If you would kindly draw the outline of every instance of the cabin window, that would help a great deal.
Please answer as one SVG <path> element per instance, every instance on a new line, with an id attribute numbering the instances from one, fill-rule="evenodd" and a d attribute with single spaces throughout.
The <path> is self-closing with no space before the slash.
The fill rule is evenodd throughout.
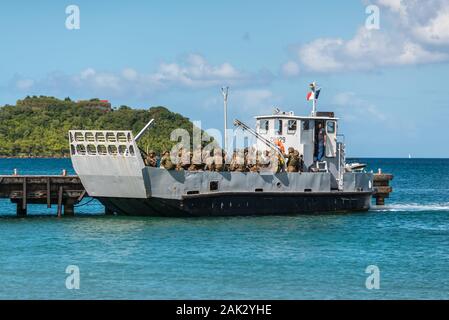
<path id="1" fill-rule="evenodd" d="M 260 124 L 259 133 L 266 134 L 268 132 L 269 128 L 269 120 L 260 120 Z"/>
<path id="2" fill-rule="evenodd" d="M 275 133 L 278 135 L 282 135 L 283 130 L 282 126 L 283 128 L 283 120 L 277 119 L 279 120 L 275 120 Z"/>
<path id="3" fill-rule="evenodd" d="M 303 120 L 302 122 L 303 130 L 305 131 L 310 129 L 310 121 L 308 120 Z"/>
<path id="4" fill-rule="evenodd" d="M 290 134 L 294 134 L 296 132 L 297 128 L 297 120 L 289 120 L 288 123 L 288 133 Z"/>
<path id="5" fill-rule="evenodd" d="M 335 121 L 327 121 L 327 127 L 326 132 L 329 134 L 334 134 L 336 129 L 336 125 Z"/>

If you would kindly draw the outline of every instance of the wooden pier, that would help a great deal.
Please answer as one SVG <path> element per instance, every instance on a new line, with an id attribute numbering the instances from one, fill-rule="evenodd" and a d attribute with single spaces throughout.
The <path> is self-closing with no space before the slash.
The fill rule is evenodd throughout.
<path id="1" fill-rule="evenodd" d="M 27 216 L 27 209 L 29 204 L 46 204 L 49 209 L 53 205 L 57 205 L 57 215 L 60 216 L 63 214 L 67 216 L 74 216 L 74 206 L 86 196 L 86 192 L 78 176 L 66 175 L 64 170 L 62 175 L 0 175 L 0 198 L 9 198 L 17 207 L 16 211 L 18 216 Z"/>

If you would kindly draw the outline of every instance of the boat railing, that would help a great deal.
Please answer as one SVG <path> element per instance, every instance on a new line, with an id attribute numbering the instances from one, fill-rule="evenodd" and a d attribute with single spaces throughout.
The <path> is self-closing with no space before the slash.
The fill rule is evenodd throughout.
<path id="1" fill-rule="evenodd" d="M 69 130 L 69 137 L 71 156 L 114 156 L 112 157 L 122 156 L 131 157 L 136 156 L 136 151 L 138 154 L 138 149 L 136 145 L 131 131 L 113 130 Z"/>

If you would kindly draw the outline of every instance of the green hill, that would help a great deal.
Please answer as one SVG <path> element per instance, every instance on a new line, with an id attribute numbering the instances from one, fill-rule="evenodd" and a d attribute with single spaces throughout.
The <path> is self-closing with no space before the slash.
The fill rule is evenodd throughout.
<path id="1" fill-rule="evenodd" d="M 170 141 L 170 133 L 177 128 L 182 128 L 192 132 L 192 124 L 189 119 L 177 113 L 173 113 L 164 107 L 153 107 L 148 110 L 138 109 L 122 106 L 116 109 L 112 109 L 109 103 L 97 99 L 75 102 L 68 98 L 62 100 L 52 97 L 42 96 L 38 97 L 34 96 L 17 101 L 16 106 L 6 105 L 0 108 L 0 157 L 69 157 L 68 130 L 73 129 L 95 129 L 132 130 L 134 134 L 138 133 L 150 119 L 155 118 L 155 124 L 140 141 L 139 146 L 146 151 L 149 147 L 157 152 L 172 148 L 175 142 Z"/>

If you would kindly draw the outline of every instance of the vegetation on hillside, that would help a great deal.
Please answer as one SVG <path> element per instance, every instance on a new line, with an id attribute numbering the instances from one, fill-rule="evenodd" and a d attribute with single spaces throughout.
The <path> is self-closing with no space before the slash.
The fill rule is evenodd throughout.
<path id="1" fill-rule="evenodd" d="M 134 134 L 138 133 L 150 119 L 155 118 L 155 124 L 140 141 L 139 145 L 143 150 L 154 149 L 157 153 L 170 148 L 177 142 L 170 141 L 170 134 L 174 129 L 181 128 L 192 133 L 192 123 L 180 114 L 171 112 L 165 107 L 153 107 L 148 110 L 138 109 L 122 106 L 116 109 L 105 109 L 104 103 L 97 99 L 93 99 L 86 101 L 75 102 L 68 98 L 62 100 L 52 97 L 42 96 L 38 97 L 34 96 L 17 101 L 16 105 L 6 105 L 0 108 L 0 157 L 69 157 L 68 131 L 72 129 L 91 129 L 132 130 Z M 96 103 L 99 103 L 100 108 L 95 108 Z"/>

